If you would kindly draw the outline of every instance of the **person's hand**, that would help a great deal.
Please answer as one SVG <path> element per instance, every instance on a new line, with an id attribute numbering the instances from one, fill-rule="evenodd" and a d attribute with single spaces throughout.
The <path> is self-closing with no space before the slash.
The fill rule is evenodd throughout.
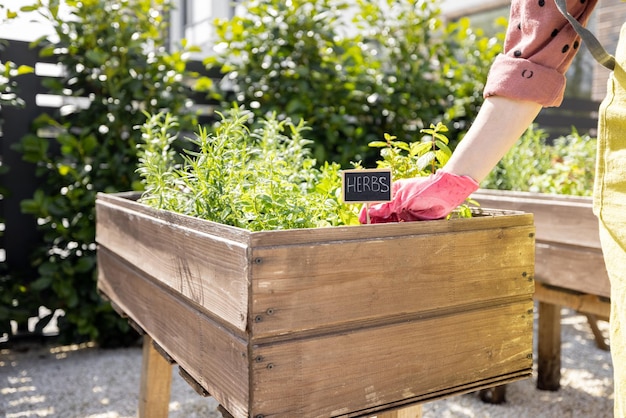
<path id="1" fill-rule="evenodd" d="M 469 196 L 478 189 L 479 185 L 475 180 L 467 176 L 460 176 L 440 170 L 436 173 L 426 177 L 419 177 L 400 180 L 393 183 L 392 190 L 393 197 L 392 201 L 373 205 L 369 207 L 369 213 L 370 223 L 379 223 L 426 220 L 431 220 L 444 218 L 449 214 Z M 363 208 L 358 219 L 362 224 L 367 223 L 367 208 Z"/>

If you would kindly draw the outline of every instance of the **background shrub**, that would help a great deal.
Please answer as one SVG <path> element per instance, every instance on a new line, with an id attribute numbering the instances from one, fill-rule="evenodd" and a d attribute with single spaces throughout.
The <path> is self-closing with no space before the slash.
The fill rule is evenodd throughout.
<path id="1" fill-rule="evenodd" d="M 40 304 L 53 309 L 62 309 L 66 314 L 59 319 L 61 341 L 95 340 L 104 345 L 124 344 L 135 339 L 137 335 L 129 329 L 127 322 L 114 312 L 109 304 L 102 301 L 96 290 L 95 198 L 98 191 L 111 192 L 133 190 L 140 186 L 136 172 L 136 145 L 141 134 L 135 127 L 145 121 L 144 111 L 157 111 L 164 108 L 181 115 L 183 124 L 188 91 L 183 82 L 186 62 L 184 58 L 185 50 L 169 54 L 165 49 L 168 6 L 167 0 L 132 0 L 113 2 L 102 0 L 65 1 L 72 14 L 70 19 L 59 14 L 59 0 L 39 1 L 34 6 L 23 9 L 37 11 L 53 26 L 55 36 L 35 42 L 45 56 L 53 56 L 66 71 L 62 78 L 49 78 L 43 81 L 51 93 L 67 97 L 88 97 L 88 108 L 69 104 L 52 113 L 41 116 L 36 122 L 32 132 L 57 132 L 53 140 L 34 133 L 23 138 L 19 147 L 26 160 L 35 164 L 38 175 L 42 177 L 42 185 L 31 199 L 22 202 L 22 211 L 33 215 L 43 233 L 43 243 L 33 256 L 32 263 L 38 270 L 38 278 L 29 285 L 28 294 L 39 296 L 29 308 L 36 313 Z"/>
<path id="2" fill-rule="evenodd" d="M 17 297 L 23 299 L 26 295 L 24 287 L 12 280 L 8 272 L 4 259 L 0 265 L 0 335 L 10 332 L 10 320 L 27 321 L 29 314 L 28 310 L 13 304 Z M 34 72 L 33 68 L 22 65 L 17 65 L 13 62 L 0 59 L 0 108 L 9 106 L 16 107 L 24 107 L 24 102 L 20 96 L 17 80 L 19 76 Z M 15 12 L 8 10 L 5 6 L 0 4 L 0 24 L 15 17 Z M 10 168 L 0 158 L 0 176 L 6 176 Z M 0 200 L 4 200 L 10 191 L 0 183 Z M 0 40 L 0 58 L 7 42 Z M 4 226 L 5 219 L 0 215 L 0 225 Z M 0 236 L 4 235 L 4 228 L 0 228 Z M 0 132 L 2 129 L 2 122 L 0 118 Z"/>
<path id="3" fill-rule="evenodd" d="M 531 126 L 524 134 L 516 145 L 502 159 L 486 179 L 480 185 L 485 188 L 505 190 L 526 191 L 556 194 L 587 196 L 592 195 L 595 166 L 596 139 L 586 135 L 580 135 L 574 128 L 569 135 L 557 138 L 553 141 L 548 141 L 548 134 L 544 131 Z"/>
<path id="4" fill-rule="evenodd" d="M 442 122 L 450 127 L 453 144 L 465 132 L 482 102 L 482 91 L 490 63 L 501 50 L 501 37 L 490 39 L 471 29 L 467 20 L 445 26 L 435 1 L 389 0 L 385 2 L 363 0 L 353 1 L 330 0 L 308 1 L 251 0 L 243 3 L 244 15 L 215 22 L 220 43 L 216 54 L 204 60 L 208 66 L 219 66 L 225 75 L 224 81 L 212 93 L 227 103 L 233 100 L 250 108 L 255 114 L 263 116 L 273 112 L 293 120 L 306 119 L 312 129 L 314 156 L 320 161 L 335 161 L 346 167 L 350 161 L 362 159 L 368 166 L 373 163 L 376 154 L 366 146 L 370 141 L 382 139 L 385 132 L 409 141 L 432 123 Z"/>

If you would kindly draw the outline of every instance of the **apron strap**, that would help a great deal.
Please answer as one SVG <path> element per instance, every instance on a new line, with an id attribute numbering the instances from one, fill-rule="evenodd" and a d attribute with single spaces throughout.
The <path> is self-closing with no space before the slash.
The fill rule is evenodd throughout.
<path id="1" fill-rule="evenodd" d="M 611 71 L 615 69 L 615 58 L 607 52 L 594 35 L 587 29 L 580 24 L 566 9 L 566 0 L 554 0 L 558 9 L 569 22 L 581 38 L 596 61 Z"/>

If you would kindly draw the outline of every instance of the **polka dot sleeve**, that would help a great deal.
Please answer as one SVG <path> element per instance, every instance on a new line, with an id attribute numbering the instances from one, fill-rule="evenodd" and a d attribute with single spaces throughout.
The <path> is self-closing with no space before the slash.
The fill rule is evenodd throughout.
<path id="1" fill-rule="evenodd" d="M 512 0 L 510 18 L 505 41 L 503 54 L 498 56 L 491 67 L 484 91 L 484 96 L 503 96 L 517 99 L 533 101 L 546 107 L 561 105 L 566 81 L 564 75 L 581 44 L 581 40 L 572 27 L 558 10 L 553 0 Z M 585 26 L 598 0 L 567 0 L 568 11 Z"/>

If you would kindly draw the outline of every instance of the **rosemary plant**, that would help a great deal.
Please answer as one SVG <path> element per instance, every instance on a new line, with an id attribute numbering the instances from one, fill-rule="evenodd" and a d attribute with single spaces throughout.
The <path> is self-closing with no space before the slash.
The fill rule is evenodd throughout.
<path id="1" fill-rule="evenodd" d="M 164 113 L 151 116 L 142 127 L 143 143 L 139 145 L 139 162 L 138 171 L 146 187 L 140 201 L 153 207 L 185 214 L 253 231 L 318 227 L 358 224 L 358 207 L 343 204 L 340 199 L 341 185 L 340 166 L 335 163 L 325 163 L 319 168 L 310 156 L 309 141 L 303 136 L 307 128 L 303 122 L 295 124 L 288 120 L 279 121 L 274 114 L 262 121 L 260 128 L 250 131 L 247 124 L 252 114 L 236 108 L 222 116 L 213 133 L 200 126 L 194 138 L 188 138 L 193 148 L 177 155 L 171 147 L 177 136 L 171 133 L 177 129 L 176 118 Z"/>

